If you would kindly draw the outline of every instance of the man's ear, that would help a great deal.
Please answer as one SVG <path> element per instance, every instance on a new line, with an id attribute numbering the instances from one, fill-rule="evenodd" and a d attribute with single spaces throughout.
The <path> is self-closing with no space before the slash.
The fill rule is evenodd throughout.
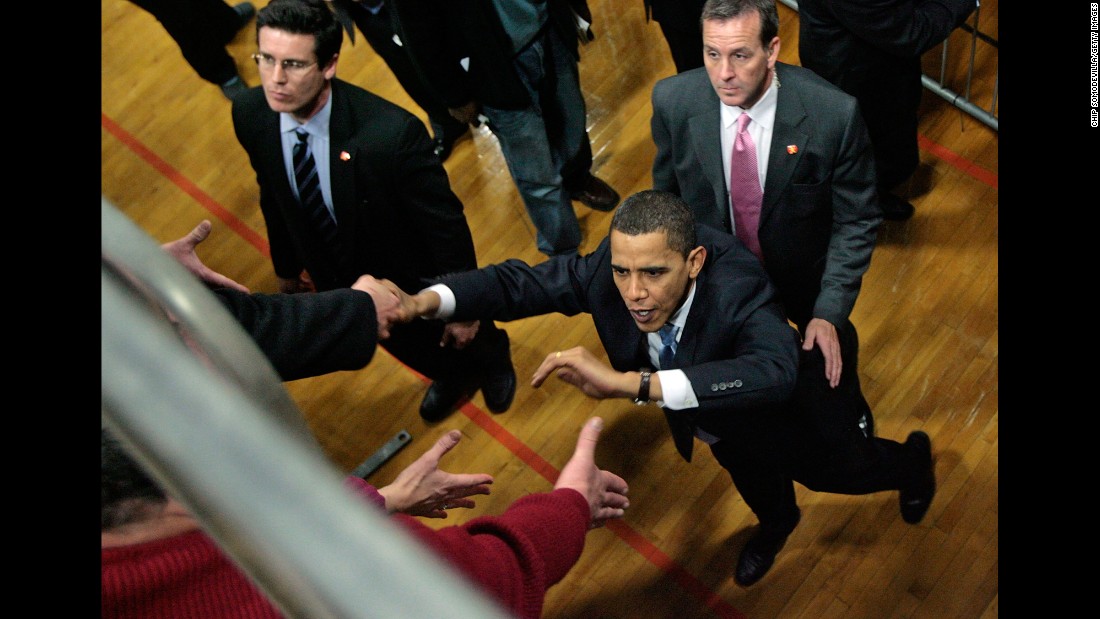
<path id="1" fill-rule="evenodd" d="M 687 260 L 689 267 L 689 274 L 692 279 L 696 278 L 704 265 L 707 252 L 705 246 L 698 246 L 689 253 Z"/>

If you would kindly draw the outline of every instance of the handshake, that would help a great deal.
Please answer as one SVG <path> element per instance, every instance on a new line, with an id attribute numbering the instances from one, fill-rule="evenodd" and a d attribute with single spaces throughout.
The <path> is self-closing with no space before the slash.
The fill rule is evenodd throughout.
<path id="1" fill-rule="evenodd" d="M 440 297 L 436 292 L 426 290 L 410 296 L 390 280 L 374 278 L 370 275 L 362 275 L 350 288 L 371 294 L 375 307 L 378 323 L 378 335 L 381 340 L 389 337 L 390 330 L 393 325 L 409 322 L 419 317 L 434 316 L 439 309 Z M 456 334 L 455 340 L 456 347 L 462 348 L 476 333 L 476 321 L 474 322 L 473 333 Z"/>

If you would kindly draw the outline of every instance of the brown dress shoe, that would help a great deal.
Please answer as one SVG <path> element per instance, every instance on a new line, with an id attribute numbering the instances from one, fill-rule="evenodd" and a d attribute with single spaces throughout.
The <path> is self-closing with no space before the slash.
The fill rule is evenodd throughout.
<path id="1" fill-rule="evenodd" d="M 605 182 L 591 174 L 584 187 L 579 191 L 571 194 L 571 199 L 580 201 L 588 207 L 601 212 L 609 212 L 617 206 L 620 200 L 619 194 Z"/>

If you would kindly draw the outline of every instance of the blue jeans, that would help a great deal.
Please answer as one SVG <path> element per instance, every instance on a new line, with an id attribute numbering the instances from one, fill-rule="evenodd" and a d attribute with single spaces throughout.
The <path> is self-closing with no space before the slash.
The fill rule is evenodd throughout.
<path id="1" fill-rule="evenodd" d="M 505 161 L 537 231 L 537 248 L 547 256 L 576 253 L 581 240 L 580 227 L 573 209 L 570 192 L 563 184 L 563 176 L 578 176 L 577 171 L 569 172 L 570 164 L 575 168 L 579 155 L 590 150 L 586 128 L 586 109 L 580 87 L 576 61 L 550 27 L 516 57 L 514 64 L 531 96 L 532 104 L 525 108 L 508 110 L 484 106 L 482 112 L 488 119 L 488 125 L 499 141 Z M 581 173 L 587 178 L 587 166 Z"/>

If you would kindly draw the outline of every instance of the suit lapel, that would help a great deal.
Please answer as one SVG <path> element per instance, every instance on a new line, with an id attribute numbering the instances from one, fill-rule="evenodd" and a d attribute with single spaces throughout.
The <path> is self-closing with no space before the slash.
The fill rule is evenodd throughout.
<path id="1" fill-rule="evenodd" d="M 763 225 L 774 208 L 785 188 L 789 186 L 793 173 L 805 151 L 810 135 L 798 128 L 807 115 L 801 101 L 792 86 L 778 88 L 778 99 L 769 157 L 760 224 Z M 785 77 L 781 75 L 782 64 L 777 63 L 776 71 L 781 83 Z"/>
<path id="2" fill-rule="evenodd" d="M 345 251 L 345 258 L 354 255 L 356 238 L 357 196 L 356 198 L 355 173 L 356 167 L 363 164 L 358 158 L 360 154 L 353 139 L 355 128 L 352 105 L 347 99 L 343 86 L 337 78 L 332 80 L 332 107 L 330 119 L 329 134 L 330 188 L 338 225 L 338 232 L 341 244 Z"/>
<path id="3" fill-rule="evenodd" d="M 720 111 L 720 102 L 709 82 L 704 79 L 701 95 L 694 100 L 700 102 L 696 107 L 696 113 L 689 119 L 689 129 L 694 150 L 703 172 L 714 193 L 714 203 L 720 212 L 719 221 L 728 221 L 730 205 L 726 181 L 723 169 L 723 157 L 720 138 L 716 139 L 721 122 Z M 704 77 L 708 74 L 701 72 Z"/>
<path id="4" fill-rule="evenodd" d="M 286 169 L 283 150 L 278 113 L 274 111 L 267 105 L 266 100 L 262 100 L 263 108 L 257 110 L 262 126 L 260 133 L 260 139 L 261 143 L 257 155 L 262 161 L 262 169 L 274 171 L 270 176 L 275 195 L 280 197 L 279 204 L 290 205 L 290 209 L 295 215 L 299 214 L 298 202 L 294 195 Z"/>

